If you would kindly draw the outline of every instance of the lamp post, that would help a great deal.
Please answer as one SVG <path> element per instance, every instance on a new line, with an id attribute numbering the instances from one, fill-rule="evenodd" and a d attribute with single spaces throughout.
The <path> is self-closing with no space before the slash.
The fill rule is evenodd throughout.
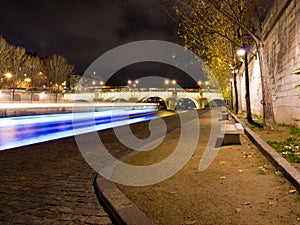
<path id="1" fill-rule="evenodd" d="M 176 81 L 175 79 L 171 81 L 173 86 L 174 91 L 176 87 L 177 86 L 175 86 L 177 82 Z"/>
<path id="2" fill-rule="evenodd" d="M 237 72 L 239 72 L 235 69 L 234 68 L 232 72 L 233 74 L 233 80 L 232 82 L 234 90 L 235 102 L 235 113 L 238 114 L 239 106 L 238 99 L 238 95 L 237 80 Z"/>
<path id="3" fill-rule="evenodd" d="M 205 85 L 207 89 L 207 92 L 209 92 L 209 81 L 205 81 Z"/>
<path id="4" fill-rule="evenodd" d="M 8 73 L 5 73 L 5 77 L 8 79 L 12 78 L 12 74 L 10 72 L 6 72 Z"/>
<path id="5" fill-rule="evenodd" d="M 169 79 L 165 79 L 164 82 L 164 83 L 166 86 L 166 92 L 168 90 L 168 86 L 170 82 L 170 80 Z"/>
<path id="6" fill-rule="evenodd" d="M 238 50 L 237 51 L 237 55 L 242 57 L 244 58 L 245 68 L 245 81 L 246 91 L 245 95 L 246 103 L 246 108 L 247 120 L 249 123 L 253 123 L 253 121 L 251 111 L 250 91 L 249 79 L 248 62 L 248 56 L 247 51 L 243 48 Z"/>

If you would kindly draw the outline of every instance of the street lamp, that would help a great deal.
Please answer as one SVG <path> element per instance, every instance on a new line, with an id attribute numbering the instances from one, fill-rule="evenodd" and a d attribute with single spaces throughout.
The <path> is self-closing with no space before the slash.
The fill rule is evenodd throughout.
<path id="1" fill-rule="evenodd" d="M 236 53 L 237 53 L 238 56 L 245 56 L 247 52 L 246 51 L 244 48 L 240 48 L 242 49 L 238 49 Z"/>
<path id="2" fill-rule="evenodd" d="M 245 68 L 245 81 L 246 91 L 245 95 L 246 103 L 247 121 L 250 123 L 254 122 L 253 121 L 251 113 L 251 106 L 250 97 L 249 78 L 248 63 L 247 50 L 243 48 L 239 49 L 236 51 L 237 55 L 242 57 L 244 58 Z"/>
<path id="3" fill-rule="evenodd" d="M 30 81 L 31 83 L 31 78 L 25 78 L 24 81 L 29 83 Z"/>
<path id="4" fill-rule="evenodd" d="M 165 79 L 164 82 L 164 83 L 166 87 L 166 91 L 167 91 L 169 83 L 170 83 L 170 80 L 169 79 Z"/>
<path id="5" fill-rule="evenodd" d="M 9 72 L 7 72 L 6 74 L 5 72 L 5 77 L 8 79 L 12 78 L 13 75 Z"/>

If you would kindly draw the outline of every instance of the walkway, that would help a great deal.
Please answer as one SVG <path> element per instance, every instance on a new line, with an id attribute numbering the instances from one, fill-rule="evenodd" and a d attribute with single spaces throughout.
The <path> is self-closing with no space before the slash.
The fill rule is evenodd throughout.
<path id="1" fill-rule="evenodd" d="M 198 169 L 210 132 L 210 113 L 206 113 L 200 117 L 201 130 L 199 142 L 194 154 L 185 167 L 174 176 L 158 184 L 141 187 L 133 187 L 117 185 L 126 196 L 156 224 L 164 225 L 175 224 L 213 225 L 241 224 L 245 225 L 270 224 L 282 225 L 291 224 L 300 225 L 300 196 L 293 186 L 273 167 L 244 134 L 241 139 L 242 145 L 223 146 L 212 164 L 205 171 L 199 171 Z M 179 132 L 174 132 L 169 135 L 161 146 L 154 151 L 140 153 L 130 158 L 127 162 L 134 165 L 148 165 L 160 161 L 169 155 L 179 139 Z"/>

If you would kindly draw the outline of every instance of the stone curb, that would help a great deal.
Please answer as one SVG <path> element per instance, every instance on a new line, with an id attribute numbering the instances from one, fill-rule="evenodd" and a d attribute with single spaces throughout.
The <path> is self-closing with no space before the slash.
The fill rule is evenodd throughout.
<path id="1" fill-rule="evenodd" d="M 300 172 L 295 168 L 285 159 L 274 149 L 267 144 L 261 137 L 254 132 L 237 118 L 237 117 L 230 112 L 229 112 L 233 119 L 237 122 L 241 123 L 244 128 L 245 132 L 245 133 L 248 137 L 257 147 L 263 154 L 274 166 L 277 170 L 281 171 L 284 175 L 300 193 Z"/>
<path id="2" fill-rule="evenodd" d="M 127 225 L 154 225 L 154 223 L 141 211 L 116 187 L 114 183 L 103 177 L 99 175 L 97 175 L 94 181 L 94 186 L 97 196 L 102 204 L 107 211 L 113 221 L 114 224 Z"/>

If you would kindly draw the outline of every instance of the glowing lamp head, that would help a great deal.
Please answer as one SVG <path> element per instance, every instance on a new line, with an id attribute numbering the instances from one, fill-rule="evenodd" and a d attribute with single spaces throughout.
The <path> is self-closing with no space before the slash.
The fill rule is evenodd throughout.
<path id="1" fill-rule="evenodd" d="M 240 56 L 244 56 L 246 54 L 246 50 L 244 49 L 241 49 L 237 50 L 237 55 Z"/>
<path id="2" fill-rule="evenodd" d="M 5 72 L 5 77 L 9 79 L 12 78 L 12 74 L 8 72 L 6 74 Z"/>

